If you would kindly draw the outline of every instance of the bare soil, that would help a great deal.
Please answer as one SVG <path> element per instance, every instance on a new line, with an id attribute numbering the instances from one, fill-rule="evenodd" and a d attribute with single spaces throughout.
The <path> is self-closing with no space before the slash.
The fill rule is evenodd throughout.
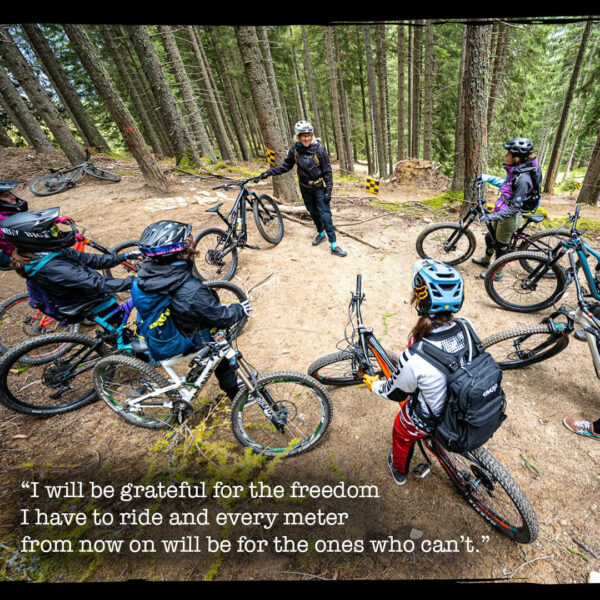
<path id="1" fill-rule="evenodd" d="M 575 543 L 578 539 L 600 555 L 600 443 L 571 434 L 562 424 L 563 417 L 599 418 L 598 381 L 586 345 L 573 339 L 561 355 L 529 368 L 505 373 L 503 385 L 508 397 L 508 419 L 487 447 L 512 475 L 534 507 L 540 522 L 539 538 L 532 545 L 517 545 L 497 533 L 461 499 L 438 463 L 424 480 L 410 476 L 405 487 L 394 486 L 386 462 L 397 405 L 371 395 L 364 387 L 328 389 L 334 404 L 333 422 L 323 443 L 310 453 L 281 463 L 270 476 L 270 482 L 373 484 L 379 488 L 379 499 L 313 502 L 312 510 L 344 510 L 351 515 L 347 526 L 310 528 L 301 532 L 304 537 L 351 539 L 408 538 L 414 529 L 430 540 L 458 540 L 460 553 L 390 553 L 352 552 L 293 554 L 223 554 L 215 579 L 502 579 L 540 583 L 584 582 L 589 572 L 600 570 L 600 561 Z M 386 348 L 400 355 L 416 315 L 409 303 L 412 266 L 416 258 L 415 239 L 426 223 L 423 219 L 405 218 L 375 207 L 369 200 L 336 201 L 335 195 L 364 196 L 364 190 L 335 188 L 332 204 L 334 223 L 380 248 L 376 249 L 339 234 L 337 243 L 349 253 L 343 260 L 330 254 L 327 244 L 311 247 L 314 230 L 286 219 L 283 242 L 272 248 L 249 222 L 250 243 L 260 245 L 261 251 L 243 249 L 234 282 L 248 289 L 272 275 L 250 295 L 256 310 L 238 345 L 260 372 L 290 369 L 303 372 L 318 357 L 335 351 L 347 321 L 347 306 L 357 273 L 362 273 L 366 299 L 362 315 Z M 148 473 L 152 449 L 166 434 L 131 427 L 99 402 L 69 414 L 42 420 L 0 408 L 0 529 L 2 539 L 14 541 L 26 532 L 18 526 L 19 508 L 28 502 L 20 481 L 102 480 L 106 482 L 135 481 Z M 137 237 L 150 222 L 165 218 L 193 223 L 195 231 L 220 224 L 204 210 L 219 201 L 230 207 L 234 197 L 231 191 L 219 196 L 210 190 L 217 180 L 188 177 L 172 170 L 168 173 L 172 188 L 167 200 L 147 188 L 131 162 L 98 157 L 97 164 L 125 174 L 117 185 L 84 177 L 73 189 L 42 199 L 22 189 L 33 210 L 56 206 L 108 246 Z M 43 577 L 49 581 L 150 579 L 193 580 L 205 578 L 216 557 L 205 554 L 172 556 L 106 555 L 81 572 L 81 565 L 59 557 Z M 466 302 L 462 313 L 473 322 L 481 338 L 511 327 L 539 322 L 549 312 L 527 315 L 504 312 L 488 298 L 479 275 L 480 269 L 469 261 L 459 267 L 466 284 Z M 38 158 L 28 150 L 0 150 L 0 176 L 30 181 L 55 164 L 53 159 Z M 439 194 L 438 190 L 397 185 L 391 190 L 382 185 L 380 200 L 406 202 Z M 24 281 L 12 272 L 1 272 L 0 295 L 2 299 L 25 290 Z M 543 199 L 552 216 L 565 214 L 574 207 L 573 197 Z M 231 529 L 233 539 L 241 534 L 272 539 L 274 531 Z M 214 400 L 220 396 L 215 381 L 203 393 Z M 583 207 L 583 215 L 600 220 L 598 208 Z M 475 551 L 468 552 L 460 537 L 473 539 Z M 235 442 L 225 422 L 222 433 L 225 440 Z M 477 237 L 479 251 L 483 248 L 483 228 Z M 269 183 L 254 188 L 271 192 Z M 166 454 L 157 468 L 166 469 Z M 413 465 L 421 458 L 416 450 Z"/>

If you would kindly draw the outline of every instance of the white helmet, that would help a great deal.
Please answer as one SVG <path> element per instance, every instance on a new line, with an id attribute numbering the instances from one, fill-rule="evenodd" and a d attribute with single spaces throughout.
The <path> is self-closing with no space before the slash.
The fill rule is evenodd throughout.
<path id="1" fill-rule="evenodd" d="M 303 133 L 307 133 L 314 134 L 314 129 L 310 122 L 305 120 L 301 120 L 296 123 L 294 127 L 295 135 L 299 135 Z"/>

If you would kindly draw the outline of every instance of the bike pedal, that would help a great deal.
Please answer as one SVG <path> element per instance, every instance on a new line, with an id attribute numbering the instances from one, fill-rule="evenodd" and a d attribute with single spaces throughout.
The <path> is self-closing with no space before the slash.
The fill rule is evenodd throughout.
<path id="1" fill-rule="evenodd" d="M 420 463 L 413 468 L 413 472 L 417 478 L 423 478 L 427 476 L 430 472 L 430 466 L 426 463 Z"/>

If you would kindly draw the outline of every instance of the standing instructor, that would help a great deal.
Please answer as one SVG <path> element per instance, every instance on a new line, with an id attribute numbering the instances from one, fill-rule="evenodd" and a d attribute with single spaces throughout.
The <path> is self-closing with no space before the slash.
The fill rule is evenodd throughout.
<path id="1" fill-rule="evenodd" d="M 261 179 L 289 172 L 296 164 L 301 194 L 305 205 L 316 227 L 318 233 L 312 243 L 314 247 L 325 241 L 325 233 L 331 245 L 331 253 L 337 256 L 344 257 L 347 253 L 336 244 L 336 237 L 331 215 L 330 204 L 333 182 L 331 164 L 326 150 L 314 138 L 314 128 L 308 121 L 302 120 L 296 123 L 294 128 L 297 140 L 282 163 L 260 174 Z"/>

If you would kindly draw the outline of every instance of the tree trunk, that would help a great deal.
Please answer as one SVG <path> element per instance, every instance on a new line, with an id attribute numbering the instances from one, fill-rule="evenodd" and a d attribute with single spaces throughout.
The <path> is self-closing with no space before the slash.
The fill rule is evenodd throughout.
<path id="1" fill-rule="evenodd" d="M 386 104 L 387 88 L 387 74 L 385 36 L 385 24 L 375 24 L 376 53 L 378 92 L 378 97 L 379 103 L 378 110 L 380 122 L 380 127 L 382 135 L 381 141 L 384 161 L 380 166 L 381 178 L 387 178 L 389 171 L 389 164 L 390 162 L 388 150 L 389 149 L 387 125 L 387 108 Z"/>
<path id="2" fill-rule="evenodd" d="M 490 132 L 494 113 L 501 87 L 504 70 L 505 61 L 508 45 L 508 27 L 505 22 L 501 21 L 498 25 L 498 30 L 492 74 L 490 84 L 490 91 L 488 103 L 487 120 L 487 130 Z"/>
<path id="3" fill-rule="evenodd" d="M 436 62 L 434 56 L 434 29 L 431 20 L 427 20 L 426 29 L 426 50 L 424 80 L 424 115 L 423 150 L 423 158 L 428 161 L 431 161 L 433 156 L 432 147 L 433 117 L 433 86 L 435 78 L 436 68 Z"/>
<path id="4" fill-rule="evenodd" d="M 230 108 L 235 133 L 242 156 L 244 161 L 250 161 L 250 156 L 243 129 L 242 119 L 234 90 L 233 85 L 229 76 L 228 69 L 222 53 L 219 48 L 218 36 L 216 35 L 214 27 L 208 26 L 206 28 L 210 36 L 217 62 L 220 77 L 224 85 L 227 103 Z"/>
<path id="5" fill-rule="evenodd" d="M 169 136 L 172 141 L 177 165 L 183 157 L 189 154 L 197 165 L 201 167 L 201 162 L 193 145 L 189 131 L 178 108 L 176 99 L 170 87 L 148 33 L 144 25 L 127 25 L 128 29 L 142 68 L 150 84 L 161 109 Z"/>
<path id="6" fill-rule="evenodd" d="M 203 59 L 209 83 L 214 95 L 220 118 L 226 133 L 226 139 L 232 161 L 237 157 L 241 158 L 235 146 L 235 137 L 229 121 L 229 118 L 224 108 L 220 92 L 213 75 L 210 63 L 204 49 L 200 35 L 199 29 L 195 26 L 194 31 L 199 49 Z"/>
<path id="7" fill-rule="evenodd" d="M 131 100 L 136 115 L 140 121 L 143 134 L 155 153 L 163 156 L 167 154 L 166 149 L 162 147 L 158 134 L 155 130 L 156 126 L 152 121 L 151 117 L 147 112 L 140 94 L 130 75 L 132 69 L 128 58 L 128 54 L 122 46 L 122 42 L 113 32 L 113 26 L 105 25 L 101 25 L 100 28 L 108 50 L 115 64 L 121 80 L 125 89 Z"/>
<path id="8" fill-rule="evenodd" d="M 409 24 L 408 33 L 407 73 L 407 108 L 406 112 L 407 118 L 407 155 L 412 158 L 413 140 L 413 136 L 412 117 L 413 113 L 412 109 L 413 101 L 412 85 L 413 79 L 413 58 L 414 36 L 414 26 L 410 25 Z"/>
<path id="9" fill-rule="evenodd" d="M 85 162 L 85 153 L 74 137 L 64 120 L 39 83 L 37 78 L 9 33 L 7 26 L 1 26 L 0 31 L 0 54 L 3 58 L 5 63 L 19 82 L 28 97 L 50 130 L 69 161 L 74 165 Z"/>
<path id="10" fill-rule="evenodd" d="M 234 26 L 235 32 L 252 97 L 255 111 L 265 143 L 275 154 L 275 159 L 279 164 L 287 155 L 280 129 L 273 118 L 275 111 L 273 99 L 267 80 L 267 76 L 262 58 L 256 29 L 251 26 Z M 273 178 L 274 192 L 276 196 L 292 201 L 297 201 L 298 197 L 293 174 L 290 172 Z"/>
<path id="11" fill-rule="evenodd" d="M 373 61 L 370 32 L 369 25 L 365 24 L 363 27 L 363 31 L 367 69 L 367 74 L 369 94 L 369 100 L 373 123 L 374 136 L 378 162 L 380 177 L 385 177 L 386 168 L 386 164 L 383 141 L 383 133 L 381 130 L 381 118 L 379 112 L 379 106 Z"/>
<path id="12" fill-rule="evenodd" d="M 66 73 L 55 56 L 48 42 L 39 27 L 35 24 L 21 24 L 31 45 L 42 64 L 46 73 L 62 102 L 69 112 L 74 123 L 80 132 L 86 144 L 100 152 L 110 152 L 110 148 L 80 100 Z"/>
<path id="13" fill-rule="evenodd" d="M 273 100 L 275 109 L 275 114 L 278 119 L 280 127 L 280 134 L 285 144 L 289 145 L 291 141 L 290 134 L 289 118 L 286 117 L 283 110 L 273 64 L 267 30 L 266 26 L 256 26 L 256 33 L 259 41 L 259 45 L 269 86 Z"/>
<path id="14" fill-rule="evenodd" d="M 113 118 L 123 137 L 126 144 L 139 166 L 146 183 L 162 192 L 168 192 L 168 184 L 165 176 L 160 169 L 151 154 L 133 119 L 106 70 L 99 54 L 81 25 L 64 24 L 64 28 L 75 51 L 99 94 Z"/>
<path id="15" fill-rule="evenodd" d="M 600 134 L 599 132 L 592 154 L 580 192 L 577 199 L 577 204 L 584 204 L 597 205 L 600 198 Z"/>
<path id="16" fill-rule="evenodd" d="M 7 132 L 1 124 L 0 125 L 0 146 L 3 147 L 7 148 L 9 147 L 13 147 L 13 143 Z"/>
<path id="17" fill-rule="evenodd" d="M 587 43 L 593 23 L 592 21 L 587 21 L 584 30 L 578 52 L 572 72 L 568 89 L 564 101 L 559 122 L 557 128 L 550 158 L 547 168 L 546 177 L 544 183 L 543 190 L 546 194 L 552 192 L 559 162 L 559 150 L 562 144 L 563 137 L 573 97 L 573 93 L 577 83 L 579 76 Z"/>
<path id="18" fill-rule="evenodd" d="M 361 99 L 363 125 L 363 129 L 367 159 L 368 173 L 371 176 L 374 172 L 373 161 L 371 156 L 369 138 L 370 140 L 369 125 L 369 120 L 366 108 L 365 89 L 363 67 L 363 60 L 364 52 L 361 53 L 360 30 L 357 26 L 356 31 L 356 38 L 357 56 L 356 61 L 358 65 L 360 77 Z"/>
<path id="19" fill-rule="evenodd" d="M 217 102 L 203 58 L 199 43 L 199 39 L 196 35 L 194 26 L 185 26 L 183 32 L 189 47 L 192 51 L 195 57 L 196 65 L 199 71 L 200 77 L 199 85 L 205 98 L 205 104 L 212 130 L 217 140 L 217 144 L 221 154 L 221 158 L 226 161 L 233 161 L 233 154 L 223 122 L 217 106 Z"/>
<path id="20" fill-rule="evenodd" d="M 457 106 L 455 130 L 454 157 L 454 164 L 453 177 L 450 190 L 454 192 L 463 189 L 465 176 L 464 147 L 465 124 L 464 117 L 464 100 L 463 96 L 465 83 L 465 71 L 467 30 L 466 26 L 463 26 L 462 46 L 457 89 Z"/>
<path id="21" fill-rule="evenodd" d="M 322 129 L 320 120 L 313 73 L 309 50 L 308 38 L 306 31 L 306 27 L 302 24 L 302 31 L 304 50 L 305 63 L 308 75 L 311 102 L 315 124 L 315 130 L 317 135 L 322 135 Z"/>
<path id="22" fill-rule="evenodd" d="M 487 79 L 489 71 L 489 51 L 491 32 L 491 26 L 467 24 L 466 55 L 464 71 L 464 84 L 463 88 L 464 104 L 464 167 L 465 171 L 463 188 L 466 197 L 470 193 L 473 182 L 476 176 L 482 173 L 487 147 Z"/>
<path id="23" fill-rule="evenodd" d="M 173 33 L 170 26 L 160 25 L 158 28 L 163 44 L 170 69 L 174 77 L 183 100 L 183 104 L 189 120 L 190 127 L 200 147 L 203 156 L 207 156 L 215 163 L 216 157 L 208 136 L 202 117 L 199 105 L 194 93 L 191 82 L 186 71 Z"/>
<path id="24" fill-rule="evenodd" d="M 343 70 L 339 68 L 339 64 L 343 64 L 340 58 L 340 52 L 338 38 L 338 28 L 333 28 L 335 66 L 338 81 L 342 128 L 342 133 L 346 158 L 346 171 L 352 175 L 354 172 L 354 155 L 352 141 L 352 128 L 349 113 L 349 108 L 343 75 Z"/>
<path id="25" fill-rule="evenodd" d="M 420 155 L 420 137 L 421 115 L 421 85 L 422 63 L 422 21 L 418 20 L 415 27 L 414 36 L 413 61 L 413 83 L 412 90 L 413 94 L 412 111 L 412 126 L 413 130 L 412 139 L 412 148 L 411 155 L 417 159 Z"/>
<path id="26" fill-rule="evenodd" d="M 397 161 L 403 160 L 406 156 L 405 151 L 405 126 L 404 122 L 405 116 L 405 29 L 403 25 L 397 25 L 397 32 L 398 36 L 397 49 L 398 77 L 398 133 L 397 156 Z"/>
<path id="27" fill-rule="evenodd" d="M 329 69 L 329 77 L 331 89 L 332 105 L 332 111 L 335 139 L 336 151 L 340 166 L 341 172 L 347 172 L 348 168 L 347 166 L 348 162 L 346 155 L 341 123 L 340 110 L 337 86 L 337 81 L 331 29 L 328 25 L 324 27 L 325 44 L 327 57 L 327 61 Z"/>
<path id="28" fill-rule="evenodd" d="M 28 144 L 34 148 L 37 152 L 51 154 L 56 154 L 57 152 L 48 138 L 45 134 L 34 116 L 30 111 L 25 102 L 14 86 L 2 67 L 0 65 L 0 95 L 3 101 L 2 107 Z"/>

